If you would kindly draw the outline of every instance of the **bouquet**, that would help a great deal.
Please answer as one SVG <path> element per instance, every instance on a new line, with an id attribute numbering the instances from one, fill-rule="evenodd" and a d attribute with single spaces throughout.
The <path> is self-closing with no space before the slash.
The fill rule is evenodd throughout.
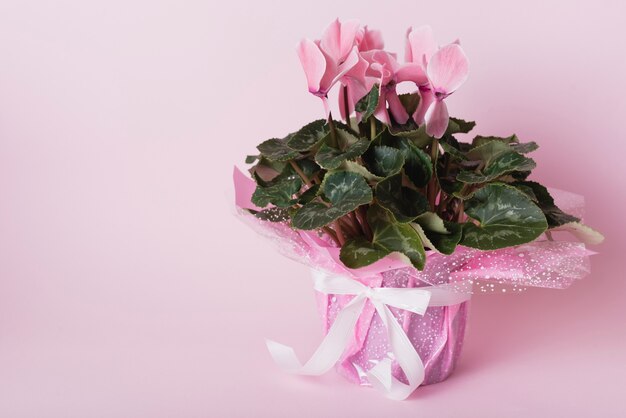
<path id="1" fill-rule="evenodd" d="M 284 253 L 311 266 L 326 338 L 308 362 L 302 365 L 291 348 L 268 340 L 271 355 L 282 368 L 292 373 L 318 375 L 334 367 L 353 382 L 376 387 L 393 399 L 405 399 L 421 384 L 440 382 L 452 373 L 462 346 L 469 300 L 474 290 L 521 290 L 527 286 L 565 288 L 588 273 L 590 252 L 584 244 L 600 244 L 603 236 L 581 222 L 583 199 L 571 193 L 551 190 L 530 177 L 537 163 L 528 155 L 539 147 L 535 142 L 523 142 L 517 137 L 476 136 L 469 142 L 460 141 L 457 134 L 468 134 L 476 123 L 449 116 L 447 102 L 468 78 L 469 62 L 458 40 L 442 46 L 436 43 L 429 27 L 407 30 L 404 62 L 384 48 L 381 33 L 353 21 L 333 21 L 318 40 L 302 39 L 297 48 L 310 93 L 322 100 L 324 116 L 281 138 L 271 138 L 258 145 L 258 155 L 248 156 L 250 178 L 235 168 L 236 202 L 242 218 L 261 233 L 275 240 Z M 337 92 L 339 119 L 332 114 L 328 94 Z M 412 92 L 400 95 L 397 85 L 407 85 Z"/>

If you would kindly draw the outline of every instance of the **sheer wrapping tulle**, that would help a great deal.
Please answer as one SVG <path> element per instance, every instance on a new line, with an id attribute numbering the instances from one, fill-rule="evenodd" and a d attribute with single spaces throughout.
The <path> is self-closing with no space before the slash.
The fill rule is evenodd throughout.
<path id="1" fill-rule="evenodd" d="M 452 256 L 429 252 L 424 270 L 419 271 L 408 265 L 402 257 L 392 254 L 370 266 L 358 269 L 348 269 L 339 260 L 340 249 L 318 232 L 294 230 L 287 224 L 262 221 L 247 212 L 246 208 L 257 209 L 249 202 L 254 189 L 254 183 L 236 168 L 234 175 L 237 208 L 241 219 L 259 233 L 273 241 L 281 253 L 316 270 L 329 274 L 346 276 L 372 287 L 420 287 L 437 286 L 464 293 L 505 291 L 521 291 L 528 287 L 563 289 L 589 273 L 589 257 L 592 253 L 583 243 L 570 241 L 537 240 L 527 244 L 491 251 L 482 251 L 459 246 Z M 402 326 L 424 364 L 426 372 L 425 384 L 438 382 L 449 376 L 456 364 L 462 347 L 468 312 L 468 301 L 457 305 L 429 308 L 423 316 L 392 308 L 394 316 Z M 355 328 L 353 338 L 337 366 L 340 373 L 357 383 L 369 385 L 365 372 L 386 357 L 393 360 L 384 326 L 371 303 L 367 302 Z M 317 293 L 318 306 L 323 320 L 323 329 L 327 332 L 338 312 L 351 300 L 352 296 L 330 295 Z M 552 189 L 552 195 L 562 209 L 582 218 L 584 203 L 581 196 Z M 403 381 L 403 371 L 394 363 L 393 375 Z"/>

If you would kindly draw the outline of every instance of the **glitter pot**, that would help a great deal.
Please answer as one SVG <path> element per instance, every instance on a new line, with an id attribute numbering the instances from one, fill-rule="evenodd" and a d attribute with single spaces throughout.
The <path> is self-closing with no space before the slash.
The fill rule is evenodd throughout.
<path id="1" fill-rule="evenodd" d="M 423 316 L 390 306 L 392 313 L 403 329 L 425 365 L 425 379 L 422 385 L 437 383 L 449 377 L 454 370 L 462 349 L 469 310 L 469 300 L 460 304 L 442 307 L 430 306 Z M 380 361 L 386 358 L 394 360 L 385 326 L 369 300 L 365 306 L 346 350 L 336 366 L 338 372 L 352 382 L 366 386 L 371 386 L 366 373 Z M 375 286 L 399 288 L 410 287 L 426 287 L 431 285 L 423 283 L 408 269 L 395 269 L 381 272 L 377 278 L 367 279 L 362 283 Z M 337 315 L 354 296 L 325 294 L 317 292 L 318 309 L 322 318 L 323 331 L 326 335 Z M 404 383 L 409 383 L 397 362 L 393 361 L 393 376 Z"/>

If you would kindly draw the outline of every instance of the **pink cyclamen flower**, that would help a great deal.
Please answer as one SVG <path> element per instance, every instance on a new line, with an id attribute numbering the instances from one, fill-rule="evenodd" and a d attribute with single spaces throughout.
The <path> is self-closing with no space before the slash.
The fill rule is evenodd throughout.
<path id="1" fill-rule="evenodd" d="M 340 89 L 338 98 L 341 117 L 347 121 L 349 117 L 354 111 L 356 102 L 367 94 L 374 84 L 366 81 L 365 73 L 370 64 L 363 57 L 361 53 L 360 55 L 360 61 L 350 72 L 349 76 L 343 78 L 341 81 L 344 88 Z M 375 50 L 381 50 L 385 47 L 381 32 L 377 30 L 370 30 L 366 25 L 357 32 L 356 39 L 356 44 L 360 53 L 368 51 Z M 345 103 L 347 99 L 348 110 L 349 115 L 346 115 L 346 110 Z"/>
<path id="2" fill-rule="evenodd" d="M 297 52 L 306 76 L 309 91 L 323 100 L 327 115 L 329 114 L 327 99 L 327 94 L 337 82 L 345 78 L 364 78 L 366 64 L 358 54 L 357 37 L 359 33 L 359 25 L 357 21 L 347 21 L 342 23 L 337 19 L 326 28 L 320 40 L 314 41 L 303 39 L 297 47 Z"/>
<path id="3" fill-rule="evenodd" d="M 438 50 L 432 57 L 428 65 L 427 74 L 431 84 L 431 88 L 434 95 L 434 101 L 429 107 L 425 115 L 426 131 L 429 135 L 439 138 L 444 134 L 447 128 L 449 120 L 449 114 L 444 99 L 454 92 L 464 83 L 467 78 L 469 70 L 468 60 L 460 46 L 457 44 L 450 44 Z"/>
<path id="4" fill-rule="evenodd" d="M 395 55 L 386 51 L 380 50 L 371 50 L 362 53 L 363 58 L 369 63 L 369 67 L 366 72 L 366 83 L 367 87 L 366 92 L 375 84 L 379 84 L 379 100 L 378 105 L 374 113 L 375 117 L 385 124 L 391 124 L 390 112 L 397 123 L 404 124 L 407 122 L 410 116 L 406 111 L 399 98 L 396 89 L 397 84 L 407 81 L 411 81 L 417 83 L 426 78 L 423 70 L 419 65 L 412 63 L 402 64 L 398 63 Z M 387 111 L 387 103 L 390 107 Z"/>
<path id="5" fill-rule="evenodd" d="M 444 134 L 448 124 L 449 117 L 447 107 L 444 100 L 464 83 L 467 78 L 469 66 L 467 58 L 457 41 L 441 48 L 437 47 L 430 27 L 426 26 L 415 30 L 410 29 L 407 33 L 407 41 L 405 51 L 405 61 L 420 65 L 425 72 L 426 77 L 417 83 L 421 99 L 412 119 L 420 125 L 426 123 L 426 133 L 439 139 Z"/>
<path id="6" fill-rule="evenodd" d="M 384 43 L 381 32 L 377 30 L 371 30 L 365 25 L 357 34 L 356 41 L 359 51 L 362 52 L 372 50 L 382 50 L 384 47 Z"/>
<path id="7" fill-rule="evenodd" d="M 437 51 L 438 47 L 436 43 L 430 26 L 424 26 L 417 29 L 409 28 L 406 35 L 405 54 L 405 61 L 414 63 L 422 67 L 424 74 L 424 78 L 419 81 L 417 85 L 420 96 L 420 101 L 416 110 L 413 115 L 413 118 L 418 125 L 423 124 L 426 112 L 434 100 L 434 95 L 430 87 L 430 83 L 426 75 L 426 70 L 428 62 L 433 54 Z"/>

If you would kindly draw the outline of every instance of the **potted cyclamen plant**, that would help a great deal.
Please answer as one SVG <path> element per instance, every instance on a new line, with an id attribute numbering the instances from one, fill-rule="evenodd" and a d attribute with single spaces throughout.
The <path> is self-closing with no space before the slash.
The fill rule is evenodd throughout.
<path id="1" fill-rule="evenodd" d="M 466 81 L 470 64 L 459 42 L 438 46 L 428 26 L 407 32 L 404 64 L 399 62 L 395 54 L 385 51 L 381 34 L 355 22 L 335 20 L 317 41 L 302 40 L 297 48 L 310 92 L 322 100 L 326 116 L 282 138 L 267 139 L 258 146 L 258 154 L 247 158 L 254 183 L 236 170 L 237 205 L 245 210 L 246 218 L 266 233 L 271 233 L 289 254 L 314 267 L 319 303 L 327 336 L 311 360 L 302 367 L 289 347 L 268 341 L 273 358 L 288 371 L 304 374 L 321 374 L 337 363 L 339 371 L 355 382 L 377 386 L 394 399 L 405 399 L 418 385 L 441 381 L 451 374 L 461 350 L 467 314 L 467 305 L 473 286 L 509 285 L 516 289 L 527 286 L 562 288 L 586 274 L 589 253 L 582 242 L 555 240 L 552 231 L 568 230 L 585 242 L 600 243 L 602 236 L 580 222 L 579 217 L 561 210 L 546 187 L 528 177 L 537 164 L 527 155 L 539 147 L 533 142 L 522 142 L 516 137 L 475 136 L 471 142 L 460 142 L 454 135 L 469 133 L 476 124 L 449 116 L 445 100 Z M 336 86 L 339 90 L 340 120 L 332 116 L 327 95 Z M 414 93 L 398 94 L 395 87 L 402 82 L 414 87 Z"/>

